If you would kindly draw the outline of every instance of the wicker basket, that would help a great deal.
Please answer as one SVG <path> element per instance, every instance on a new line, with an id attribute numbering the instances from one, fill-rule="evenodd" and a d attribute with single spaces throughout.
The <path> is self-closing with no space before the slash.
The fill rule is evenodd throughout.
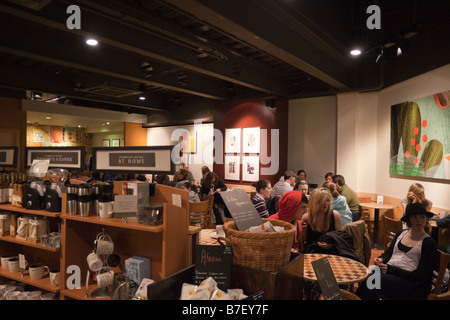
<path id="1" fill-rule="evenodd" d="M 269 221 L 275 226 L 281 226 L 285 228 L 285 231 L 279 232 L 246 232 L 238 231 L 234 221 L 227 222 L 222 226 L 227 237 L 222 239 L 229 245 L 231 245 L 233 252 L 233 263 L 239 265 L 266 271 L 276 271 L 288 262 L 289 262 L 293 238 L 296 231 L 296 227 L 289 223 L 283 221 L 270 219 L 262 219 L 264 222 Z"/>

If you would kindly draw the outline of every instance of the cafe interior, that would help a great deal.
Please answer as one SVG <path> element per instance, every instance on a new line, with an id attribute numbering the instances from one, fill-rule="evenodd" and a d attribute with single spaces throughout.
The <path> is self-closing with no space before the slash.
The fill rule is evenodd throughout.
<path id="1" fill-rule="evenodd" d="M 203 179 L 202 167 L 206 166 L 220 178 L 231 192 L 242 189 L 249 204 L 257 192 L 252 183 L 266 178 L 273 186 L 289 171 L 305 170 L 311 193 L 323 183 L 327 172 L 341 175 L 358 197 L 362 237 L 353 234 L 359 262 L 333 255 L 326 255 L 338 284 L 338 297 L 345 300 L 360 299 L 355 293 L 359 285 L 368 278 L 374 259 L 384 252 L 395 234 L 406 226 L 400 222 L 404 212 L 401 203 L 412 184 L 419 183 L 424 187 L 426 198 L 432 201 L 430 235 L 443 253 L 450 242 L 450 233 L 446 227 L 438 227 L 435 222 L 450 213 L 450 58 L 450 3 L 438 0 L 372 1 L 365 0 L 267 1 L 247 0 L 211 1 L 141 0 L 79 1 L 49 0 L 7 0 L 0 3 L 0 110 L 4 111 L 0 121 L 0 146 L 17 148 L 17 158 L 13 165 L 4 167 L 3 173 L 26 172 L 30 169 L 28 150 L 80 148 L 83 156 L 76 171 L 91 175 L 88 165 L 91 157 L 103 152 L 142 152 L 166 149 L 172 155 L 167 172 L 156 168 L 160 160 L 158 152 L 155 169 L 125 168 L 122 172 L 144 174 L 150 185 L 150 203 L 164 204 L 162 225 L 145 225 L 123 215 L 112 218 L 100 218 L 93 213 L 85 218 L 68 212 L 69 193 L 62 196 L 63 208 L 49 217 L 61 235 L 61 246 L 44 251 L 44 263 L 66 268 L 72 264 L 81 265 L 82 289 L 71 289 L 64 280 L 57 286 L 22 277 L 0 268 L 0 286 L 8 281 L 25 282 L 28 291 L 38 290 L 54 294 L 55 299 L 76 300 L 118 299 L 116 277 L 111 288 L 99 287 L 100 280 L 89 279 L 91 264 L 85 265 L 86 258 L 101 239 L 116 240 L 114 254 L 122 262 L 110 269 L 123 271 L 127 260 L 141 256 L 150 261 L 148 275 L 154 283 L 145 283 L 145 299 L 179 299 L 183 296 L 181 284 L 192 280 L 200 247 L 222 248 L 213 208 L 225 208 L 209 198 L 206 216 L 198 224 L 191 219 L 195 205 L 189 201 L 186 191 L 153 182 L 157 172 L 167 174 L 172 181 L 177 179 L 177 170 L 187 166 L 197 184 Z M 262 259 L 277 259 L 284 263 L 271 269 L 252 264 L 245 249 L 241 260 L 235 254 L 245 236 L 232 212 L 223 225 L 225 242 L 233 248 L 230 285 L 244 289 L 247 296 L 263 292 L 266 300 L 299 299 L 328 299 L 331 294 L 323 290 L 314 296 L 318 279 L 310 254 L 287 254 L 280 260 L 273 252 Z M 0 255 L 5 256 L 24 252 L 30 259 L 39 257 L 41 246 L 26 239 L 11 239 L 0 236 Z M 448 286 L 448 253 L 436 258 L 436 275 Z M 115 203 L 127 192 L 126 181 L 114 181 Z M 48 214 L 12 209 L 10 204 L 0 205 L 0 211 L 43 216 Z M 102 174 L 121 172 L 97 161 L 94 168 Z M 142 248 L 135 243 L 149 239 L 156 244 L 157 250 Z M 347 280 L 338 265 L 348 267 L 356 277 Z M 258 242 L 266 244 L 262 251 L 273 245 L 273 241 L 260 234 Z M 428 298 L 450 298 L 445 293 L 430 291 Z M 294 233 L 291 225 L 282 225 L 289 235 L 288 250 Z M 228 134 L 237 134 L 240 146 L 231 145 Z M 117 244 L 122 231 L 131 245 Z M 189 144 L 180 152 L 182 137 Z M 78 247 L 69 241 L 84 238 Z M 361 240 L 366 232 L 370 245 Z M 166 237 L 177 238 L 167 245 Z M 179 287 L 166 287 L 175 281 Z"/>

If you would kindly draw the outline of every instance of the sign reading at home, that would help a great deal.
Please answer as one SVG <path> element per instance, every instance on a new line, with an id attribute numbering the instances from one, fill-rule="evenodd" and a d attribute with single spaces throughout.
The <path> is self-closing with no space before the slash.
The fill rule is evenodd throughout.
<path id="1" fill-rule="evenodd" d="M 155 153 L 109 153 L 109 166 L 130 167 L 154 167 L 156 162 L 156 158 Z"/>
<path id="2" fill-rule="evenodd" d="M 342 295 L 330 264 L 328 259 L 329 258 L 325 257 L 311 262 L 313 268 L 319 283 L 323 295 L 326 300 L 342 300 Z"/>
<path id="3" fill-rule="evenodd" d="M 199 284 L 204 280 L 210 277 L 212 277 L 217 283 L 218 288 L 225 291 L 230 287 L 230 283 L 232 256 L 232 250 L 231 246 L 201 245 L 197 245 L 196 248 L 195 274 L 194 279 L 195 284 Z"/>
<path id="4" fill-rule="evenodd" d="M 260 225 L 264 223 L 252 202 L 250 201 L 249 197 L 246 192 L 242 189 L 237 189 L 229 191 L 219 193 L 228 209 L 236 224 L 237 229 L 241 231 L 245 231 L 251 227 Z"/>

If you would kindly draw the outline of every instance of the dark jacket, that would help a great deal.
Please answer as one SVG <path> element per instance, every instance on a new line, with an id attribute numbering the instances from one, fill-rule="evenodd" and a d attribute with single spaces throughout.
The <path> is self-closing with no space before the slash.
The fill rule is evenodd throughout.
<path id="1" fill-rule="evenodd" d="M 355 260 L 359 262 L 360 261 L 353 245 L 353 237 L 348 233 L 344 231 L 330 231 L 323 234 L 318 238 L 316 242 L 310 244 L 306 249 L 304 253 L 319 253 L 335 255 L 346 257 Z M 333 244 L 333 247 L 327 250 L 320 247 L 317 242 L 324 242 L 329 244 Z"/>

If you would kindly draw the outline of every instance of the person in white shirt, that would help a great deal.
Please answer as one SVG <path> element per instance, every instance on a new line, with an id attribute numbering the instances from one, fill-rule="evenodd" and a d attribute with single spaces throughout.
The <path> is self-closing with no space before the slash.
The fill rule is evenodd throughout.
<path id="1" fill-rule="evenodd" d="M 293 190 L 294 185 L 296 180 L 298 176 L 291 170 L 287 170 L 289 171 L 286 171 L 284 176 L 282 176 L 278 182 L 273 186 L 273 191 L 272 189 L 271 197 L 275 197 L 276 196 L 280 197 L 285 193 Z"/>

